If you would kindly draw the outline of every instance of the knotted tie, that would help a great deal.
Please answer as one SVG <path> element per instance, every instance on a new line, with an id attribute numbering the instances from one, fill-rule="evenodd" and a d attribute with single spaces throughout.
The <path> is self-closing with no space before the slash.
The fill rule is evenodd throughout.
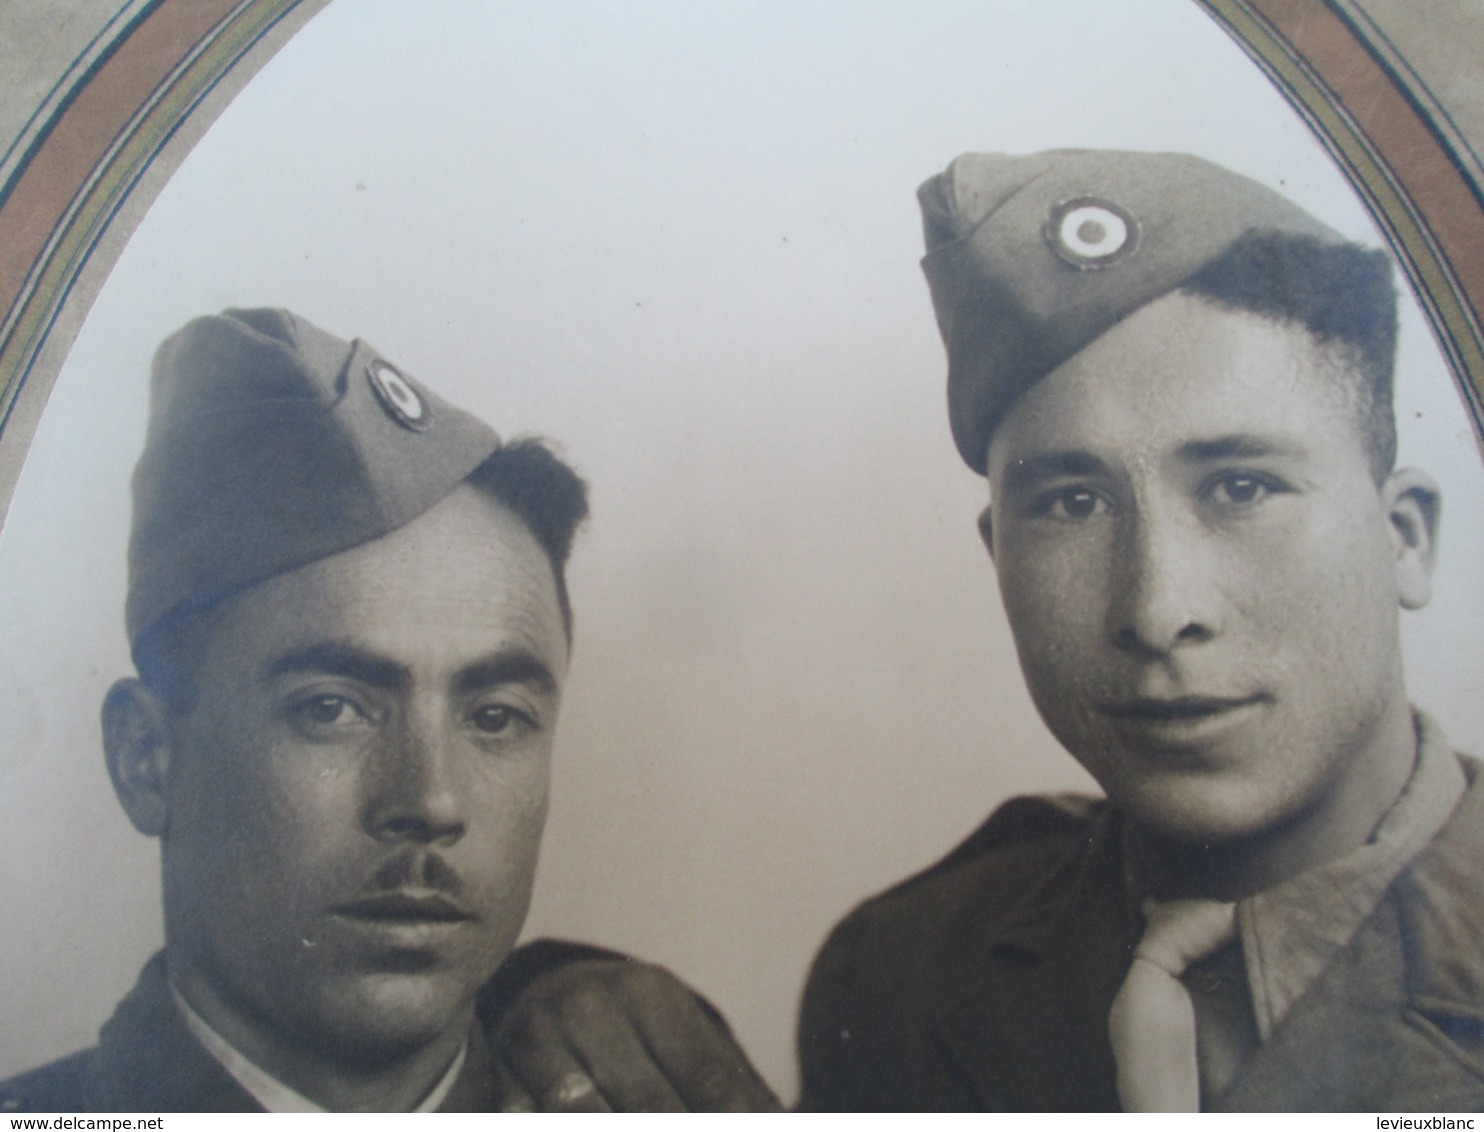
<path id="1" fill-rule="evenodd" d="M 1199 1111 L 1200 1093 L 1194 1005 L 1178 977 L 1193 963 L 1209 955 L 1234 936 L 1234 904 L 1205 900 L 1181 900 L 1160 904 L 1146 901 L 1146 930 L 1134 953 L 1131 969 L 1114 1000 L 1109 1019 L 1109 1032 L 1117 1070 L 1117 1089 L 1124 1112 Z"/>

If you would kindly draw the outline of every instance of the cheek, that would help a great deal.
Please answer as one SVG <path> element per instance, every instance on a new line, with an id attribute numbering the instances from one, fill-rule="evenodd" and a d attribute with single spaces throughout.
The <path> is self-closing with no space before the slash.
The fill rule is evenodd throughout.
<path id="1" fill-rule="evenodd" d="M 234 847 L 253 841 L 247 831 L 268 819 L 266 811 L 272 809 L 259 778 L 260 767 L 246 755 L 254 748 L 253 736 L 211 725 L 209 721 L 199 720 L 177 744 L 171 769 L 170 839 L 202 844 L 202 852 L 221 854 L 240 851 Z"/>
<path id="2" fill-rule="evenodd" d="M 1362 526 L 1330 527 L 1314 524 L 1303 530 L 1281 530 L 1232 554 L 1233 605 L 1259 638 L 1255 642 L 1308 668 L 1302 675 L 1311 680 L 1323 671 L 1344 668 L 1349 661 L 1364 660 L 1372 645 L 1387 642 L 1394 634 L 1397 600 L 1390 545 L 1383 532 Z"/>
<path id="3" fill-rule="evenodd" d="M 172 834 L 189 870 L 214 874 L 208 884 L 233 886 L 240 895 L 261 890 L 289 904 L 293 893 L 339 883 L 335 874 L 354 864 L 345 860 L 344 842 L 359 837 L 358 796 L 355 760 L 342 751 L 331 759 L 317 752 L 274 743 L 274 737 L 263 729 L 246 727 L 229 732 L 231 740 L 196 746 L 182 774 L 178 805 L 172 815 Z"/>
<path id="4" fill-rule="evenodd" d="M 472 865 L 487 873 L 501 873 L 516 880 L 533 870 L 548 811 L 549 757 L 543 756 L 495 766 L 476 776 L 471 786 L 471 798 L 475 809 L 469 814 L 470 830 L 465 839 Z"/>
<path id="5" fill-rule="evenodd" d="M 1033 687 L 1053 680 L 1070 685 L 1087 666 L 1102 637 L 1107 614 L 1106 593 L 1109 571 L 1100 565 L 1102 560 L 1092 550 L 1028 543 L 1015 556 L 1002 560 L 998 576 L 1002 600 L 1025 675 Z"/>

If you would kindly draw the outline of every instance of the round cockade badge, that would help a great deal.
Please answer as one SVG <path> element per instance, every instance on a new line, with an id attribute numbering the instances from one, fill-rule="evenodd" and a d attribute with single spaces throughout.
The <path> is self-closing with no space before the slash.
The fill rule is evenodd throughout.
<path id="1" fill-rule="evenodd" d="M 1057 204 L 1049 214 L 1044 230 L 1046 241 L 1060 258 L 1074 267 L 1085 270 L 1101 269 L 1124 259 L 1137 248 L 1139 233 L 1138 222 L 1128 211 L 1110 201 L 1091 197 L 1080 197 Z"/>
<path id="2" fill-rule="evenodd" d="M 427 428 L 431 420 L 431 415 L 428 405 L 412 385 L 395 367 L 380 359 L 373 359 L 366 367 L 367 379 L 381 406 L 396 423 L 414 431 L 421 431 Z"/>

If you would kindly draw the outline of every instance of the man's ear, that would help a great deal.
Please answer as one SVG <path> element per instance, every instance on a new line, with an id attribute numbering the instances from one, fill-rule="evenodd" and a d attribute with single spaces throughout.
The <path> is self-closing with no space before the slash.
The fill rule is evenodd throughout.
<path id="1" fill-rule="evenodd" d="M 980 514 L 977 523 L 981 538 L 993 561 L 994 555 L 992 520 L 992 505 L 986 505 Z"/>
<path id="2" fill-rule="evenodd" d="M 137 678 L 125 678 L 116 682 L 106 695 L 101 712 L 105 758 L 115 793 L 131 822 L 139 832 L 152 837 L 162 836 L 166 832 L 168 814 L 167 788 L 171 751 L 166 709 L 160 698 Z"/>
<path id="3" fill-rule="evenodd" d="M 1418 609 L 1426 605 L 1431 596 L 1431 576 L 1435 565 L 1442 496 L 1436 482 L 1424 472 L 1414 468 L 1403 468 L 1393 472 L 1382 485 L 1381 493 L 1391 533 L 1400 604 L 1407 609 Z"/>

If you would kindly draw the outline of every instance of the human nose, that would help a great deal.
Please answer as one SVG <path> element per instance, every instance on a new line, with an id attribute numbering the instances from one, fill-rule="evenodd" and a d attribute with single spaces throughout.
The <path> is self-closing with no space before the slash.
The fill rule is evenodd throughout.
<path id="1" fill-rule="evenodd" d="M 1209 640 L 1219 631 L 1219 606 L 1216 575 L 1198 531 L 1177 515 L 1160 514 L 1146 508 L 1132 518 L 1118 547 L 1118 560 L 1113 569 L 1109 632 L 1115 644 L 1126 651 L 1162 656 L 1179 647 Z"/>
<path id="2" fill-rule="evenodd" d="M 449 845 L 459 840 L 466 830 L 463 800 L 465 795 L 456 743 L 450 728 L 432 713 L 413 710 L 388 734 L 388 741 L 371 763 L 364 818 L 367 831 L 379 840 Z"/>

